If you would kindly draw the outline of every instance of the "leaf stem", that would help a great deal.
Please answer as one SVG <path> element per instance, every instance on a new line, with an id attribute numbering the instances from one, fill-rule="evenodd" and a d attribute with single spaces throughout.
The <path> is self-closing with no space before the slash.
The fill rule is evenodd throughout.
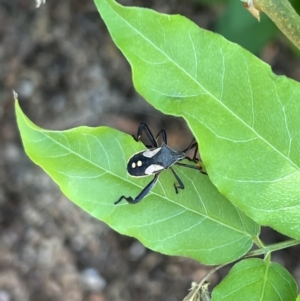
<path id="1" fill-rule="evenodd" d="M 291 5 L 288 0 L 254 0 L 254 6 L 259 10 L 265 13 L 290 40 L 300 50 L 300 17 Z"/>
<path id="2" fill-rule="evenodd" d="M 260 239 L 260 238 L 255 236 L 253 239 L 254 242 L 260 249 L 265 247 L 264 244 Z"/>
<path id="3" fill-rule="evenodd" d="M 245 258 L 252 257 L 264 254 L 267 261 L 271 261 L 271 257 L 270 254 L 275 251 L 279 250 L 296 245 L 300 244 L 300 240 L 297 240 L 293 239 L 278 243 L 267 246 L 264 246 L 262 242 L 258 239 L 257 241 L 261 248 L 249 252 L 244 256 L 238 260 L 244 259 Z M 207 273 L 199 283 L 195 289 L 200 292 L 201 287 L 207 282 L 211 275 L 221 268 L 227 265 L 228 264 L 222 264 L 220 265 L 215 267 Z"/>
<path id="4" fill-rule="evenodd" d="M 286 241 L 274 244 L 267 246 L 265 246 L 259 249 L 251 251 L 244 256 L 245 257 L 251 257 L 266 254 L 266 255 L 272 252 L 279 250 L 296 245 L 300 244 L 300 240 L 296 240 L 292 239 Z"/>

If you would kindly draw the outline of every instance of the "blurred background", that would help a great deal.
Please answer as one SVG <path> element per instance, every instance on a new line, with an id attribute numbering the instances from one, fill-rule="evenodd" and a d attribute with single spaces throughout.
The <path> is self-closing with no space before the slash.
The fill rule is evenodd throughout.
<path id="1" fill-rule="evenodd" d="M 37 10 L 34 0 L 0 0 L 0 301 L 54 301 L 154 300 L 174 301 L 183 299 L 192 281 L 199 281 L 211 269 L 186 258 L 164 256 L 146 249 L 137 241 L 114 232 L 101 222 L 92 218 L 64 197 L 59 189 L 45 173 L 28 159 L 24 153 L 16 126 L 12 93 L 13 88 L 18 93 L 21 106 L 29 118 L 43 128 L 62 130 L 82 125 L 94 126 L 107 125 L 135 135 L 139 122 L 146 122 L 155 133 L 161 128 L 167 129 L 169 144 L 174 147 L 180 149 L 189 143 L 191 136 L 183 119 L 163 115 L 144 101 L 134 90 L 129 65 L 113 43 L 91 0 L 49 0 Z M 275 74 L 282 74 L 300 81 L 300 66 L 299 53 L 264 15 L 259 23 L 246 11 L 238 0 L 122 0 L 121 4 L 148 7 L 160 12 L 184 15 L 202 27 L 220 33 L 230 40 L 240 44 L 272 66 Z M 274 253 L 273 259 L 284 265 L 294 276 L 300 285 L 299 247 Z M 263 229 L 262 239 L 267 243 L 282 241 L 283 237 L 270 229 Z M 211 288 L 226 275 L 228 268 L 224 268 L 211 278 Z M 300 7 L 300 2 L 295 0 L 294 5 Z"/>

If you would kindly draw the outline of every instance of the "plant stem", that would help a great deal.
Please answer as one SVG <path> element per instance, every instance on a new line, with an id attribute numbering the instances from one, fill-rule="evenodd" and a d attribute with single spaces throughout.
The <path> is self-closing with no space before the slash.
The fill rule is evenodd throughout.
<path id="1" fill-rule="evenodd" d="M 254 4 L 255 8 L 265 13 L 290 40 L 300 50 L 300 16 L 296 12 L 291 5 L 288 0 L 254 0 Z"/>
<path id="2" fill-rule="evenodd" d="M 300 240 L 296 240 L 293 239 L 275 244 L 270 245 L 268 246 L 264 246 L 262 242 L 259 240 L 257 241 L 262 247 L 256 250 L 251 251 L 241 258 L 238 260 L 246 258 L 261 255 L 265 255 L 265 259 L 266 257 L 270 262 L 271 258 L 270 256 L 271 252 L 279 250 L 296 245 L 300 244 Z M 207 280 L 208 281 L 209 277 L 218 270 L 223 267 L 227 265 L 228 264 L 222 264 L 218 266 L 217 266 L 207 273 L 203 278 L 199 284 L 198 283 L 196 288 L 195 286 L 195 291 L 199 292 Z"/>
<path id="3" fill-rule="evenodd" d="M 291 239 L 293 240 L 289 240 L 275 244 L 269 245 L 270 246 L 265 246 L 262 248 L 255 250 L 251 251 L 244 256 L 245 257 L 251 257 L 264 254 L 267 254 L 271 252 L 279 250 L 296 245 L 300 244 L 300 240 L 295 240 Z"/>

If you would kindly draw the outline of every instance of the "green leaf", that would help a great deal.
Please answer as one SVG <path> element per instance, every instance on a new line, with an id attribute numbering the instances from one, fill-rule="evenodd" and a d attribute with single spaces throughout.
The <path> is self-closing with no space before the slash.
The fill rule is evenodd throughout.
<path id="1" fill-rule="evenodd" d="M 148 9 L 122 7 L 111 0 L 95 0 L 97 7 L 115 42 L 131 64 L 134 83 L 138 92 L 155 107 L 165 113 L 177 116 L 183 116 L 199 142 L 201 155 L 211 180 L 224 195 L 261 225 L 267 225 L 291 237 L 300 238 L 299 222 L 300 218 L 300 132 L 299 127 L 300 117 L 300 87 L 298 83 L 283 76 L 277 76 L 272 73 L 270 67 L 239 46 L 229 42 L 220 36 L 199 28 L 192 22 L 181 16 L 171 16 L 157 13 Z"/>
<path id="2" fill-rule="evenodd" d="M 208 264 L 215 264 L 231 261 L 245 254 L 252 247 L 252 239 L 259 233 L 259 227 L 219 193 L 207 177 L 196 170 L 174 167 L 185 185 L 185 189 L 176 194 L 174 188 L 174 178 L 170 171 L 161 172 L 159 181 L 151 192 L 143 201 L 136 205 L 130 205 L 125 202 L 117 206 L 113 204 L 122 194 L 136 196 L 146 185 L 152 177 L 140 178 L 129 177 L 126 171 L 126 164 L 129 157 L 136 152 L 145 149 L 144 144 L 136 142 L 130 135 L 105 127 L 92 128 L 86 127 L 81 127 L 65 131 L 50 131 L 42 129 L 33 124 L 23 113 L 16 102 L 16 110 L 18 125 L 26 152 L 31 159 L 45 170 L 60 187 L 64 194 L 79 206 L 98 219 L 102 220 L 121 233 L 138 238 L 143 244 L 152 249 L 166 254 L 187 256 Z"/>
<path id="3" fill-rule="evenodd" d="M 212 301 L 223 301 L 242 300 L 246 301 L 251 300 L 257 300 L 265 301 L 263 300 L 282 301 L 295 301 L 298 293 L 298 290 L 296 282 L 286 269 L 276 263 L 260 260 L 262 259 L 247 259 L 236 264 L 231 270 L 226 278 L 213 290 L 212 297 Z"/>

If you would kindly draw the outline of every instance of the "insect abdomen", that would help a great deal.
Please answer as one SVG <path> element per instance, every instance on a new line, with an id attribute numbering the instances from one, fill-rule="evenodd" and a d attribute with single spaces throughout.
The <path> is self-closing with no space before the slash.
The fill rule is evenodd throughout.
<path id="1" fill-rule="evenodd" d="M 134 177 L 140 177 L 152 175 L 164 169 L 164 167 L 158 163 L 152 158 L 146 157 L 142 154 L 145 152 L 141 152 L 134 155 L 129 159 L 127 166 L 127 170 L 130 175 Z"/>

